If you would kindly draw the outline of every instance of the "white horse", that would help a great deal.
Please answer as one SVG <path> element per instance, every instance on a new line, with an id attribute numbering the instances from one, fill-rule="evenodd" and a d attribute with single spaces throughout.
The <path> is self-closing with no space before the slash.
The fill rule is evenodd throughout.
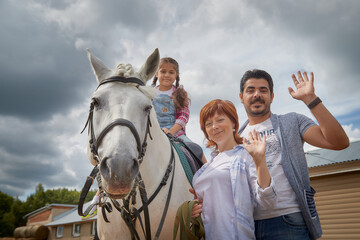
<path id="1" fill-rule="evenodd" d="M 99 169 L 101 176 L 101 185 L 106 194 L 115 200 L 126 197 L 132 189 L 140 171 L 149 198 L 159 186 L 168 167 L 171 156 L 172 147 L 167 137 L 161 130 L 157 120 L 155 112 L 152 107 L 152 99 L 155 93 L 152 87 L 144 86 L 149 79 L 155 74 L 159 64 L 159 52 L 156 48 L 140 69 L 136 72 L 130 64 L 119 64 L 115 70 L 108 69 L 102 61 L 95 57 L 88 50 L 88 56 L 99 85 L 92 97 L 92 105 L 93 109 L 90 114 L 89 138 L 93 143 L 88 145 L 88 157 L 93 165 L 99 164 Z M 175 150 L 174 149 L 175 161 L 172 165 L 172 170 L 166 185 L 162 187 L 158 194 L 148 206 L 151 226 L 151 236 L 154 237 L 160 222 L 168 196 L 172 175 L 174 174 L 172 193 L 163 227 L 159 239 L 171 239 L 174 221 L 177 209 L 184 201 L 192 199 L 192 195 L 188 191 L 190 186 Z M 112 212 L 105 215 L 111 223 L 105 222 L 101 209 L 98 209 L 98 235 L 101 240 L 114 239 L 132 239 L 129 229 L 122 218 L 120 212 L 114 208 Z M 138 220 L 136 220 L 136 229 L 141 239 L 145 238 Z M 143 204 L 137 192 L 135 208 L 139 209 Z M 125 81 L 129 79 L 135 81 L 124 82 L 115 80 L 120 76 Z M 147 142 L 146 152 L 143 149 L 143 141 Z M 145 216 L 142 210 L 141 216 L 143 223 Z M 146 132 L 148 127 L 150 135 Z M 151 126 L 147 123 L 150 119 Z"/>

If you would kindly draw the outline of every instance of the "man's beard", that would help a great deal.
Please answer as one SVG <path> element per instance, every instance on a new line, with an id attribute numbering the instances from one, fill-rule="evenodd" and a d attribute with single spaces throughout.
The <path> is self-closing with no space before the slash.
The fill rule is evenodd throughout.
<path id="1" fill-rule="evenodd" d="M 260 99 L 255 99 L 255 100 L 251 102 L 249 108 L 245 110 L 249 115 L 254 117 L 263 116 L 269 113 L 270 111 L 270 105 L 266 105 L 264 100 Z M 257 102 L 260 103 L 265 104 L 265 108 L 263 110 L 259 111 L 255 110 L 256 111 L 251 110 L 251 105 Z"/>

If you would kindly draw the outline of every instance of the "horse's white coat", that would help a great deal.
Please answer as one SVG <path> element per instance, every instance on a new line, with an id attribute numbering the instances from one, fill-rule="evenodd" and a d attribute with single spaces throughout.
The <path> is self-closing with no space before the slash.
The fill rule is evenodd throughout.
<path id="1" fill-rule="evenodd" d="M 116 118 L 123 118 L 133 122 L 140 136 L 142 142 L 145 134 L 147 117 L 144 108 L 151 104 L 151 97 L 155 94 L 154 89 L 146 86 L 137 88 L 134 84 L 114 83 L 108 83 L 99 87 L 93 97 L 97 99 L 99 105 L 95 108 L 93 120 L 96 137 L 104 127 Z M 108 168 L 110 174 L 114 176 L 107 182 L 102 175 L 103 185 L 108 192 L 115 194 L 127 194 L 133 183 L 133 174 L 138 171 L 133 159 L 137 157 L 138 153 L 135 139 L 127 127 L 116 126 L 105 136 L 98 150 L 100 158 L 108 158 L 104 169 Z M 170 158 L 171 151 L 170 142 L 159 126 L 155 112 L 152 108 L 150 115 L 152 126 L 150 130 L 153 140 L 147 138 L 148 146 L 144 159 L 139 169 L 145 184 L 148 196 L 150 197 L 162 180 Z M 137 73 L 129 64 L 121 64 L 113 71 L 106 67 L 103 62 L 95 57 L 88 51 L 89 58 L 98 82 L 111 76 L 121 75 L 128 77 L 135 76 L 146 83 L 156 72 L 159 62 L 159 53 L 156 49 Z M 188 191 L 190 186 L 175 150 L 175 171 L 174 182 L 170 205 L 162 231 L 159 239 L 171 239 L 176 211 L 180 204 L 193 197 Z M 104 222 L 100 208 L 98 212 L 98 234 L 101 240 L 114 239 L 131 239 L 129 230 L 117 210 L 113 207 L 113 212 L 106 214 L 111 223 Z M 171 179 L 170 175 L 168 182 L 149 206 L 152 235 L 154 237 L 159 224 L 166 200 Z M 140 225 L 138 220 L 136 226 L 140 237 L 144 239 Z M 138 192 L 136 208 L 140 208 L 141 204 Z M 88 151 L 90 161 L 94 164 L 95 162 L 92 158 L 92 154 Z"/>

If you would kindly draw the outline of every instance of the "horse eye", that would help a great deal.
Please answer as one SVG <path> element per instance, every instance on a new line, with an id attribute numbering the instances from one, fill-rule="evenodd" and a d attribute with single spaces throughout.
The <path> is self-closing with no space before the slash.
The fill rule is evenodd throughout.
<path id="1" fill-rule="evenodd" d="M 91 102 L 94 107 L 97 108 L 99 107 L 99 99 L 95 98 L 92 98 Z"/>
<path id="2" fill-rule="evenodd" d="M 149 105 L 145 107 L 144 110 L 144 111 L 149 112 L 151 112 L 149 111 L 153 108 L 151 107 L 153 106 Z"/>

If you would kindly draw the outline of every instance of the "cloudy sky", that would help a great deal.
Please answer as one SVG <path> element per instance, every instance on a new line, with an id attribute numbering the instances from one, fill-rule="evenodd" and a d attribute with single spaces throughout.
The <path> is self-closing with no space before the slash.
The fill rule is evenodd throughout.
<path id="1" fill-rule="evenodd" d="M 90 98 L 96 86 L 96 81 L 87 59 L 86 47 L 112 69 L 120 62 L 128 62 L 139 68 L 154 48 L 159 48 L 161 57 L 169 56 L 177 59 L 180 65 L 181 82 L 191 97 L 191 116 L 187 129 L 188 136 L 195 142 L 203 145 L 203 138 L 198 121 L 201 107 L 214 98 L 230 99 L 237 107 L 241 122 L 247 120 L 238 96 L 240 78 L 246 70 L 256 68 L 266 69 L 274 79 L 275 97 L 271 110 L 279 114 L 294 111 L 313 117 L 305 105 L 291 98 L 286 88 L 293 85 L 290 75 L 298 70 L 313 71 L 315 75 L 315 91 L 345 129 L 351 140 L 360 140 L 360 76 L 359 72 L 360 62 L 360 1 L 320 0 L 288 1 L 220 0 L 195 1 L 129 0 L 65 0 L 61 1 L 41 0 L 2 0 L 0 4 L 0 99 L 0 191 L 25 199 L 29 194 L 33 193 L 37 184 L 42 183 L 46 189 L 63 187 L 80 189 L 92 167 L 86 156 L 87 134 L 79 135 L 86 120 Z"/>

